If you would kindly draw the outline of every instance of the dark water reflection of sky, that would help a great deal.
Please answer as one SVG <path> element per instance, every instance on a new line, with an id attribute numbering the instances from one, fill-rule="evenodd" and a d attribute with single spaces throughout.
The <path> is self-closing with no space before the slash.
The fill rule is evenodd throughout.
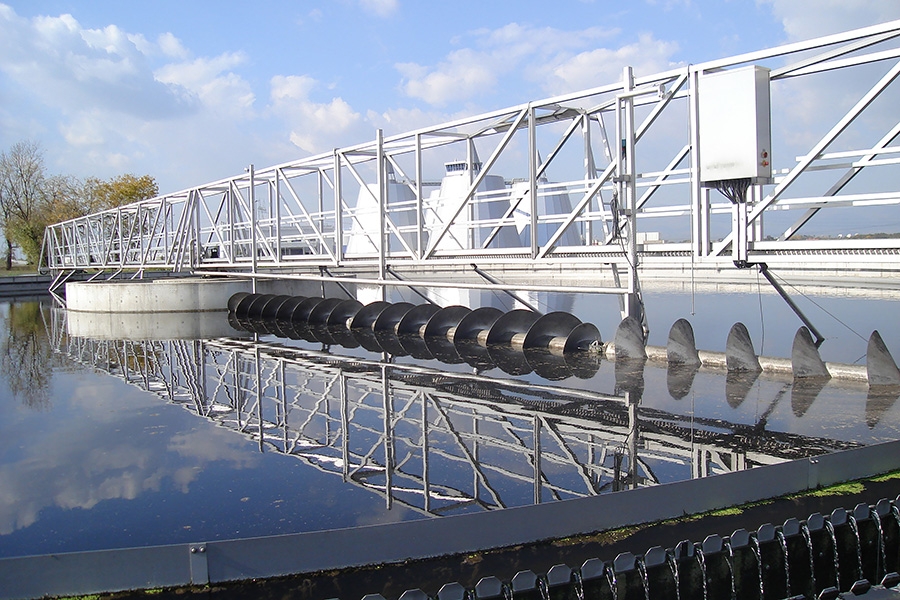
<path id="1" fill-rule="evenodd" d="M 268 448 L 261 453 L 258 441 L 148 391 L 53 351 L 50 309 L 47 303 L 11 300 L 0 305 L 0 557 L 259 536 L 423 518 L 421 512 L 395 501 L 389 509 L 385 497 L 362 486 L 343 483 L 339 474 Z M 900 403 L 894 398 L 872 399 L 864 386 L 830 383 L 810 400 L 792 392 L 788 381 L 762 377 L 740 398 L 725 402 L 725 379 L 718 373 L 700 371 L 685 395 L 676 398 L 669 392 L 665 368 L 647 367 L 640 408 L 676 416 L 683 421 L 712 420 L 790 434 L 866 444 L 900 437 Z M 693 297 L 685 291 L 648 292 L 648 305 L 660 308 L 651 314 L 651 343 L 664 345 L 669 325 L 681 316 L 692 320 L 700 348 L 721 351 L 728 330 L 735 320 L 745 321 L 758 347 L 759 332 L 765 329 L 765 354 L 787 357 L 797 324 L 774 297 L 761 298 L 753 295 Z M 865 353 L 865 344 L 849 328 L 866 336 L 877 327 L 890 348 L 900 355 L 900 332 L 893 299 L 833 298 L 822 301 L 848 325 L 821 325 L 827 340 L 822 350 L 825 360 L 852 362 Z M 619 319 L 614 298 L 579 297 L 561 303 L 583 320 L 596 323 L 606 339 L 611 338 Z M 617 390 L 614 365 L 604 361 L 591 379 L 572 378 L 553 385 L 611 395 Z M 533 485 L 524 477 L 520 483 L 513 478 L 492 488 L 510 505 L 533 502 Z M 432 475 L 452 480 L 470 477 L 458 464 L 435 458 Z M 690 466 L 657 466 L 660 482 L 690 476 Z M 517 427 L 516 415 L 485 423 L 485 427 Z M 319 348 L 308 343 L 269 339 L 265 341 L 313 350 Z M 429 366 L 451 372 L 466 369 L 433 361 Z M 549 383 L 532 374 L 518 379 L 542 385 Z M 358 348 L 344 354 L 379 360 Z M 439 450 L 443 442 L 437 430 L 432 441 Z M 422 432 L 410 431 L 407 438 L 414 441 Z M 511 379 L 496 369 L 488 374 Z M 692 304 L 700 318 L 689 315 Z"/>

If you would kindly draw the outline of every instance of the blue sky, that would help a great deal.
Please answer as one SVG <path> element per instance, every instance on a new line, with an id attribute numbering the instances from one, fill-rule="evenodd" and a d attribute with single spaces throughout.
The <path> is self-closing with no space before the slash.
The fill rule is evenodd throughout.
<path id="1" fill-rule="evenodd" d="M 250 162 L 262 167 L 374 138 L 377 127 L 390 134 L 615 81 L 628 64 L 640 75 L 900 18 L 900 3 L 895 0 L 640 0 L 624 3 L 595 0 L 518 1 L 460 0 L 451 3 L 404 0 L 220 1 L 18 0 L 0 4 L 0 150 L 26 138 L 41 143 L 51 173 L 108 178 L 125 172 L 153 175 L 166 193 L 240 173 Z"/>

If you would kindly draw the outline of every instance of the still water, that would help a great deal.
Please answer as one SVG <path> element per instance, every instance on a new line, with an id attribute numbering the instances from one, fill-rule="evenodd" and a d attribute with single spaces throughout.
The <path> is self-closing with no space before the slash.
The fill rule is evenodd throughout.
<path id="1" fill-rule="evenodd" d="M 475 370 L 470 365 L 371 353 L 360 347 L 331 346 L 229 329 L 226 314 L 209 315 L 226 332 L 201 339 L 110 338 L 108 327 L 92 328 L 44 300 L 13 300 L 0 306 L 0 557 L 272 535 L 460 514 L 616 491 L 756 466 L 900 437 L 900 406 L 895 395 L 873 396 L 863 384 L 833 381 L 819 386 L 795 386 L 791 380 L 766 375 L 742 381 L 708 369 L 680 374 L 650 363 L 641 371 L 593 358 L 549 379 L 529 370 L 497 367 Z M 664 345 L 669 325 L 680 316 L 692 319 L 700 349 L 721 350 L 729 328 L 737 319 L 746 322 L 760 354 L 788 356 L 797 321 L 776 297 L 744 293 L 695 294 L 675 288 L 646 294 L 652 343 Z M 835 363 L 864 361 L 866 337 L 877 328 L 893 351 L 900 347 L 895 300 L 888 294 L 831 296 L 809 298 L 808 309 L 826 336 L 822 357 Z M 614 298 L 560 296 L 533 297 L 541 310 L 567 310 L 598 326 L 605 339 L 612 338 L 620 316 Z M 442 304 L 515 306 L 513 300 L 484 293 L 477 298 L 436 298 Z"/>

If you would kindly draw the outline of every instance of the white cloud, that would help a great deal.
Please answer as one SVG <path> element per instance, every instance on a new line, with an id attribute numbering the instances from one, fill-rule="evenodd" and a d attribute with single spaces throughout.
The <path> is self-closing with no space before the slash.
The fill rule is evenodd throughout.
<path id="1" fill-rule="evenodd" d="M 592 87 L 620 80 L 623 65 L 632 64 L 640 74 L 670 68 L 672 55 L 678 50 L 678 44 L 657 40 L 648 34 L 640 36 L 637 43 L 611 49 L 600 45 L 621 34 L 619 30 L 594 27 L 571 31 L 512 23 L 493 30 L 483 29 L 473 32 L 473 47 L 460 48 L 448 54 L 445 60 L 431 67 L 415 63 L 400 63 L 394 66 L 403 78 L 401 89 L 407 95 L 438 107 L 491 94 L 505 85 L 507 78 L 516 78 L 529 82 L 542 92 L 554 94 Z M 523 101 L 530 93 L 523 89 Z"/>
<path id="2" fill-rule="evenodd" d="M 399 9 L 399 0 L 359 0 L 360 7 L 365 11 L 380 17 L 386 17 L 391 15 Z"/>
<path id="3" fill-rule="evenodd" d="M 861 69 L 849 69 L 773 84 L 773 120 L 787 123 L 783 137 L 793 153 L 800 154 L 833 126 L 842 115 L 865 94 L 881 75 L 876 71 Z M 900 2 L 887 0 L 758 0 L 762 4 L 769 5 L 775 18 L 782 23 L 787 41 L 801 41 L 860 28 L 900 18 Z M 877 135 L 897 120 L 891 103 L 885 108 L 882 102 L 873 104 L 847 131 L 851 137 L 859 136 L 857 144 L 874 143 Z M 874 130 L 867 132 L 866 128 L 874 125 Z"/>
<path id="4" fill-rule="evenodd" d="M 43 105 L 60 109 L 69 114 L 86 107 L 102 107 L 108 110 L 150 118 L 183 113 L 192 108 L 165 85 L 155 79 L 146 53 L 149 45 L 142 36 L 130 36 L 114 25 L 99 29 L 85 29 L 70 14 L 56 17 L 41 16 L 30 20 L 22 18 L 7 7 L 0 14 L 0 69 L 20 87 L 38 99 Z"/>
<path id="5" fill-rule="evenodd" d="M 412 97 L 421 99 L 432 105 L 441 106 L 454 101 L 465 100 L 482 92 L 490 91 L 496 83 L 499 71 L 503 68 L 488 56 L 466 48 L 451 53 L 446 60 L 432 70 L 414 63 L 403 63 L 395 66 L 406 80 L 402 87 L 405 93 Z"/>
<path id="6" fill-rule="evenodd" d="M 190 61 L 168 64 L 156 70 L 155 77 L 159 81 L 188 91 L 191 97 L 197 99 L 204 105 L 224 116 L 249 116 L 255 97 L 248 82 L 231 70 L 246 62 L 246 56 L 241 52 L 223 54 L 213 58 L 198 58 Z"/>
<path id="7" fill-rule="evenodd" d="M 552 94 L 565 93 L 604 85 L 620 81 L 624 66 L 632 66 L 636 75 L 650 75 L 677 66 L 671 59 L 678 49 L 677 43 L 658 40 L 649 34 L 642 34 L 636 43 L 623 46 L 615 49 L 601 48 L 583 52 L 561 61 L 557 64 L 547 65 L 542 69 L 546 90 Z"/>
<path id="8" fill-rule="evenodd" d="M 782 22 L 785 32 L 790 40 L 804 40 L 894 20 L 900 18 L 900 3 L 893 0 L 758 0 L 758 2 L 771 5 L 773 14 Z"/>
<path id="9" fill-rule="evenodd" d="M 334 147 L 343 134 L 350 132 L 361 120 L 360 115 L 342 98 L 336 97 L 326 102 L 315 102 L 310 97 L 310 93 L 318 86 L 318 82 L 307 76 L 287 76 L 279 75 L 272 78 L 270 83 L 271 111 L 291 126 L 290 139 L 293 144 L 306 152 L 313 153 L 324 151 Z"/>
<path id="10" fill-rule="evenodd" d="M 398 134 L 409 131 L 426 128 L 438 123 L 454 120 L 454 115 L 435 111 L 424 111 L 418 108 L 399 108 L 384 111 L 380 113 L 372 110 L 367 111 L 366 120 L 376 129 L 380 128 L 388 135 Z"/>
<path id="11" fill-rule="evenodd" d="M 157 42 L 158 46 L 165 56 L 181 59 L 187 59 L 190 53 L 184 47 L 179 39 L 171 33 L 167 32 L 159 36 Z"/>

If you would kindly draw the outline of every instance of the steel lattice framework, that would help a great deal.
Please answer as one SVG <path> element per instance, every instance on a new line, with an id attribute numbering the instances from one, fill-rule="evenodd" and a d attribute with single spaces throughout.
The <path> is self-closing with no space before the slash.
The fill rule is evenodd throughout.
<path id="1" fill-rule="evenodd" d="M 369 272 L 375 281 L 387 282 L 392 269 L 413 273 L 447 271 L 473 264 L 533 269 L 550 264 L 610 266 L 612 284 L 582 283 L 580 291 L 635 293 L 638 262 L 678 259 L 695 264 L 763 263 L 808 265 L 833 260 L 836 254 L 859 265 L 878 255 L 886 264 L 900 261 L 900 238 L 864 239 L 857 236 L 884 220 L 874 209 L 899 204 L 897 78 L 900 73 L 900 20 L 868 28 L 647 75 L 626 68 L 621 82 L 500 110 L 397 135 L 376 134 L 375 140 L 263 169 L 251 168 L 234 177 L 53 225 L 46 231 L 44 256 L 59 282 L 75 269 L 91 269 L 106 274 L 149 269 L 302 278 Z M 698 82 L 703 75 L 756 64 L 768 68 L 771 89 L 773 182 L 751 186 L 746 205 L 738 208 L 699 180 Z M 455 197 L 443 196 L 438 180 L 453 161 L 467 176 L 465 189 Z M 838 219 L 843 237 L 805 235 L 827 219 Z M 503 188 L 484 189 L 489 177 L 504 177 Z"/>

